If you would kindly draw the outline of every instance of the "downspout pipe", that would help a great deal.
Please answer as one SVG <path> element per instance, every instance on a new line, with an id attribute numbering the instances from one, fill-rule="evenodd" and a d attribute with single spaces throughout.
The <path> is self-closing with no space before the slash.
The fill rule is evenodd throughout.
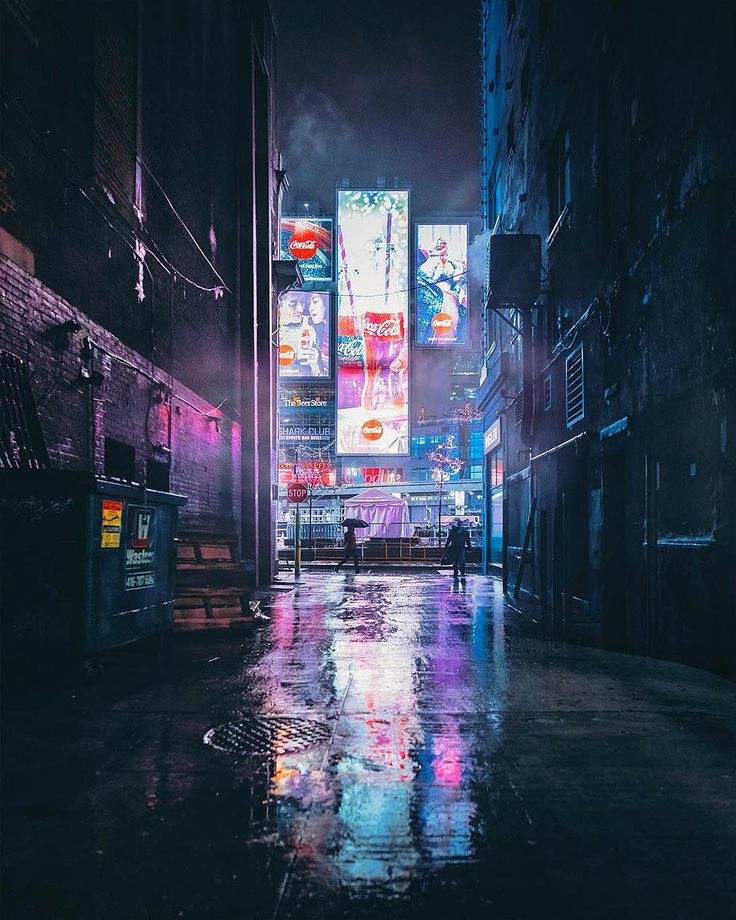
<path id="1" fill-rule="evenodd" d="M 533 445 L 534 397 L 534 358 L 533 335 L 531 318 L 532 308 L 528 306 L 521 309 L 522 319 L 521 337 L 522 341 L 522 360 L 523 400 L 520 436 L 521 442 L 530 449 Z"/>

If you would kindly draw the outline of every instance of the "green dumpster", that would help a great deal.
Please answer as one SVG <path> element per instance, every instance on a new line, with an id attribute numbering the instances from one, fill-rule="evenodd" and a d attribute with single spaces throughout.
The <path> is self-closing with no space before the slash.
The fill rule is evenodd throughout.
<path id="1" fill-rule="evenodd" d="M 170 630 L 174 617 L 175 540 L 179 509 L 186 501 L 186 497 L 78 472 L 57 470 L 0 470 L 0 615 L 4 658 L 15 653 L 49 652 L 55 655 L 85 656 Z"/>

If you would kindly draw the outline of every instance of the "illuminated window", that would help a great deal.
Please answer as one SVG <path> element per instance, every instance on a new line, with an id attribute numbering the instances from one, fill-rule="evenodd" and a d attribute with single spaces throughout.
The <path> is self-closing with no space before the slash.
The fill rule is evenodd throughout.
<path id="1" fill-rule="evenodd" d="M 501 486 L 503 483 L 503 470 L 502 451 L 499 449 L 492 454 L 489 461 L 490 485 L 493 488 Z"/>

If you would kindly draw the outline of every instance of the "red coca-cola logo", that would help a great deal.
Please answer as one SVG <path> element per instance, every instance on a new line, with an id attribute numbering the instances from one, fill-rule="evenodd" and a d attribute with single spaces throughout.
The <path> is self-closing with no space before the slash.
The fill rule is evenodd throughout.
<path id="1" fill-rule="evenodd" d="M 290 365 L 296 360 L 296 353 L 293 347 L 287 344 L 279 346 L 279 365 L 285 367 Z"/>
<path id="2" fill-rule="evenodd" d="M 383 424 L 379 420 L 373 419 L 365 422 L 362 427 L 362 434 L 365 439 L 369 441 L 377 441 L 383 436 L 384 430 Z"/>
<path id="3" fill-rule="evenodd" d="M 438 334 L 447 334 L 452 330 L 453 322 L 452 318 L 449 314 L 442 312 L 435 314 L 432 320 L 432 327 Z"/>
<path id="4" fill-rule="evenodd" d="M 363 328 L 365 336 L 379 338 L 392 341 L 404 339 L 403 318 L 402 314 L 385 314 L 371 313 L 367 312 L 364 319 Z"/>
<path id="5" fill-rule="evenodd" d="M 289 241 L 288 245 L 289 251 L 294 259 L 299 260 L 304 260 L 312 258 L 317 253 L 318 243 L 315 235 L 309 230 L 297 230 Z"/>

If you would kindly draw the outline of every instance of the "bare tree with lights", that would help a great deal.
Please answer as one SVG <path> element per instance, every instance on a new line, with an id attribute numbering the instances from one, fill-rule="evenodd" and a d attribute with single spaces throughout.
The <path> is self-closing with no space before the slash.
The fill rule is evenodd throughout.
<path id="1" fill-rule="evenodd" d="M 332 468 L 329 460 L 324 457 L 320 449 L 315 450 L 307 449 L 307 456 L 303 456 L 298 469 L 298 478 L 307 488 L 309 512 L 309 527 L 308 538 L 312 551 L 312 560 L 316 559 L 316 551 L 313 536 L 313 499 L 323 494 L 327 484 L 325 480 L 329 478 Z"/>
<path id="2" fill-rule="evenodd" d="M 438 545 L 441 549 L 441 517 L 444 483 L 450 480 L 451 476 L 458 473 L 462 466 L 462 462 L 459 458 L 451 455 L 456 449 L 454 435 L 449 435 L 445 442 L 427 454 L 427 459 L 432 463 L 432 478 L 437 483 L 438 495 Z"/>

